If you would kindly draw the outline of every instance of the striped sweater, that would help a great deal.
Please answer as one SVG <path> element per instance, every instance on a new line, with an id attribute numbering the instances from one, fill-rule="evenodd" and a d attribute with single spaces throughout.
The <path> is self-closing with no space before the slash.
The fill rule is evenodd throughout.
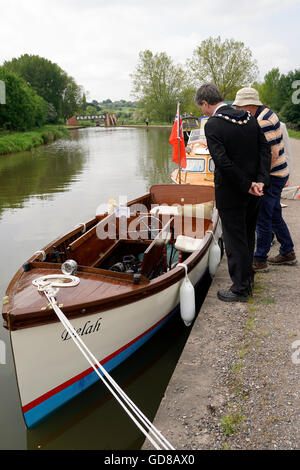
<path id="1" fill-rule="evenodd" d="M 286 158 L 284 148 L 283 137 L 279 119 L 275 113 L 268 108 L 264 106 L 260 106 L 256 112 L 255 116 L 259 124 L 262 129 L 267 140 L 271 147 L 272 160 L 271 163 L 271 170 L 270 174 L 273 176 L 282 177 L 282 178 L 288 176 L 289 172 Z"/>

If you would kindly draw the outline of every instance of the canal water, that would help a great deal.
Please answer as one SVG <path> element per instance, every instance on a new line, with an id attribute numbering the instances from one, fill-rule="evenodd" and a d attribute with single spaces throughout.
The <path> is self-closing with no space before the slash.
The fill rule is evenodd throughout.
<path id="1" fill-rule="evenodd" d="M 118 200 L 119 195 L 125 196 L 130 200 L 147 192 L 152 184 L 170 183 L 170 174 L 174 168 L 171 156 L 172 149 L 168 142 L 171 129 L 103 128 L 98 127 L 72 131 L 70 136 L 32 151 L 0 157 L 0 296 L 1 302 L 10 279 L 27 258 L 58 236 L 76 225 L 93 217 L 98 206 L 107 202 L 111 198 Z M 0 332 L 0 449 L 93 449 L 116 450 L 140 449 L 144 441 L 144 437 L 100 381 L 59 410 L 43 423 L 30 431 L 26 429 L 21 412 L 8 333 L 0 323 Z M 129 359 L 111 374 L 149 419 L 154 417 L 190 331 L 176 317 L 133 357 Z M 39 381 L 39 370 L 33 380 Z"/>

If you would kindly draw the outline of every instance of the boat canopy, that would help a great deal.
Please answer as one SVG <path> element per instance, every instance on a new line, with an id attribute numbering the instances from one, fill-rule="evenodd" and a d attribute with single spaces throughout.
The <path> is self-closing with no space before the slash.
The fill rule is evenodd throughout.
<path id="1" fill-rule="evenodd" d="M 195 142 L 195 141 L 205 139 L 205 136 L 204 129 L 200 128 L 198 129 L 196 129 L 192 130 L 189 136 L 188 144 Z"/>
<path id="2" fill-rule="evenodd" d="M 185 116 L 183 117 L 182 118 L 182 125 L 183 131 L 190 131 L 193 129 L 197 129 L 201 126 L 200 125 L 199 119 L 193 116 Z"/>

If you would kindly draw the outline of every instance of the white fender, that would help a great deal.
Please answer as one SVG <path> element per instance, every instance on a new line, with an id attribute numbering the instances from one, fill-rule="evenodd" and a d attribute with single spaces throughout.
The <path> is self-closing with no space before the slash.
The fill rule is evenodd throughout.
<path id="1" fill-rule="evenodd" d="M 180 307 L 181 317 L 184 322 L 186 326 L 190 326 L 193 321 L 195 317 L 196 312 L 195 299 L 195 292 L 194 287 L 189 279 L 187 275 L 187 265 L 179 263 L 178 266 L 184 267 L 186 272 L 185 277 L 181 285 L 180 290 Z"/>
<path id="2" fill-rule="evenodd" d="M 216 276 L 215 275 L 221 259 L 221 250 L 219 244 L 215 241 L 213 241 L 209 254 L 209 262 L 208 260 L 209 268 L 209 272 L 211 276 L 212 277 Z"/>

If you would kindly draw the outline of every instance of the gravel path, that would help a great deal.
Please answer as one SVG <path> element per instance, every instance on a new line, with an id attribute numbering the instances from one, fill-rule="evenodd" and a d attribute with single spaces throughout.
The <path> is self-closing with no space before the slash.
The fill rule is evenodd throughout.
<path id="1" fill-rule="evenodd" d="M 226 304 L 215 298 L 218 288 L 227 288 L 230 284 L 225 256 L 222 262 L 190 335 L 189 339 L 167 389 L 154 423 L 178 450 L 225 449 L 283 449 L 300 449 L 300 408 L 299 389 L 300 367 L 300 324 L 299 320 L 300 300 L 300 200 L 282 200 L 288 206 L 282 210 L 295 244 L 295 250 L 299 263 L 295 266 L 270 267 L 269 272 L 257 275 L 255 291 L 252 301 L 246 304 Z M 300 184 L 300 141 L 291 140 L 294 158 L 291 185 Z M 271 249 L 271 254 L 278 254 L 278 242 Z M 151 449 L 146 442 L 143 449 Z"/>

